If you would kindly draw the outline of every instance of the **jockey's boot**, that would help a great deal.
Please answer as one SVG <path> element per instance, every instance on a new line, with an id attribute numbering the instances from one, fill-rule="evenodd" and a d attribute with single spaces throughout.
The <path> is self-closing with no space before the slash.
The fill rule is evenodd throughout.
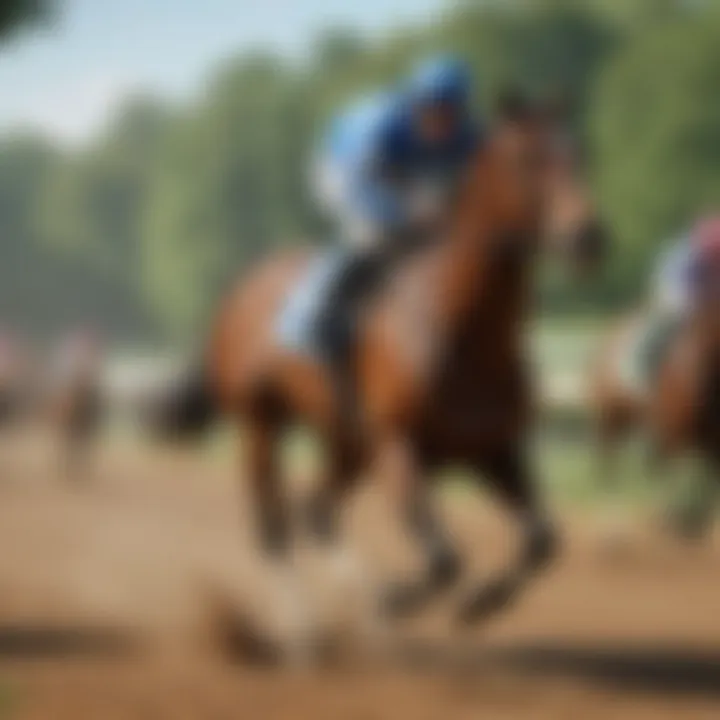
<path id="1" fill-rule="evenodd" d="M 319 344 L 327 367 L 336 405 L 339 427 L 356 436 L 361 432 L 361 414 L 357 394 L 357 372 L 355 339 L 362 303 L 378 278 L 379 264 L 375 255 L 362 253 L 350 257 L 327 295 L 325 311 L 321 315 L 319 330 Z"/>

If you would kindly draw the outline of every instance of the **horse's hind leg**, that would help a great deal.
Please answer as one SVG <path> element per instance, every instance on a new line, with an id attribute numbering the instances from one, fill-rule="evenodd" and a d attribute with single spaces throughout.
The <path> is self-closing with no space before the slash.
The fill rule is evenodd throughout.
<path id="1" fill-rule="evenodd" d="M 506 607 L 513 601 L 533 575 L 554 557 L 557 542 L 554 529 L 541 507 L 536 494 L 536 485 L 530 473 L 522 449 L 511 447 L 500 451 L 480 463 L 478 469 L 484 473 L 501 498 L 520 521 L 523 535 L 523 541 L 519 556 L 509 569 L 489 582 L 483 583 L 471 593 L 460 609 L 459 619 L 464 622 L 472 622 Z"/>
<path id="2" fill-rule="evenodd" d="M 601 509 L 604 517 L 602 537 L 602 545 L 609 550 L 616 550 L 626 542 L 629 528 L 626 504 L 620 492 L 623 481 L 623 475 L 620 451 L 625 448 L 631 426 L 628 416 L 619 411 L 608 410 L 599 416 L 596 428 L 597 472 L 596 487 L 600 494 Z"/>
<path id="3" fill-rule="evenodd" d="M 361 465 L 361 454 L 349 443 L 331 439 L 328 445 L 325 470 L 317 486 L 313 489 L 305 508 L 305 519 L 311 535 L 319 545 L 330 548 L 338 544 L 341 535 L 339 526 L 341 505 L 358 476 Z"/>
<path id="4" fill-rule="evenodd" d="M 278 468 L 278 442 L 281 429 L 276 422 L 262 416 L 247 417 L 244 436 L 245 480 L 248 484 L 257 525 L 256 530 L 260 551 L 269 562 L 272 584 L 272 600 L 276 613 L 274 620 L 292 658 L 304 661 L 310 651 L 310 625 L 307 605 L 292 557 L 291 519 Z"/>
<path id="5" fill-rule="evenodd" d="M 246 421 L 243 446 L 245 461 L 245 474 L 254 507 L 257 525 L 256 531 L 260 549 L 268 559 L 275 560 L 285 559 L 289 552 L 291 540 L 289 514 L 280 481 L 277 463 L 277 441 L 278 429 L 274 423 L 259 417 L 251 417 Z"/>
<path id="6" fill-rule="evenodd" d="M 717 490 L 716 486 L 718 467 L 713 457 L 699 454 L 693 458 L 688 458 L 690 462 L 688 474 L 680 488 L 666 503 L 665 514 L 667 527 L 680 538 L 687 541 L 701 541 L 712 531 L 716 514 Z"/>
<path id="7" fill-rule="evenodd" d="M 360 466 L 358 453 L 348 444 L 336 441 L 330 443 L 326 455 L 325 469 L 318 485 L 313 490 L 305 508 L 305 518 L 310 534 L 316 545 L 330 561 L 329 570 L 335 576 L 336 580 L 345 581 L 358 574 L 358 562 L 343 539 L 340 525 L 342 505 L 359 472 Z"/>
<path id="8" fill-rule="evenodd" d="M 617 448 L 620 437 L 620 426 L 613 417 L 608 414 L 600 417 L 595 429 L 596 441 L 596 475 L 598 487 L 608 493 L 616 490 L 617 474 Z"/>
<path id="9" fill-rule="evenodd" d="M 350 622 L 372 636 L 377 636 L 379 627 L 370 578 L 360 554 L 348 541 L 341 529 L 341 515 L 349 493 L 354 488 L 363 468 L 363 456 L 353 445 L 336 438 L 329 438 L 324 472 L 305 506 L 305 520 L 316 549 L 320 554 L 323 569 L 330 581 L 329 588 L 333 603 L 333 618 L 346 625 Z"/>
<path id="10" fill-rule="evenodd" d="M 406 528 L 414 539 L 421 545 L 426 559 L 426 573 L 416 581 L 393 584 L 387 591 L 383 599 L 383 610 L 391 617 L 405 616 L 418 611 L 440 593 L 455 584 L 460 574 L 461 564 L 455 549 L 451 544 L 434 510 L 430 490 L 410 444 L 404 440 L 395 440 L 384 447 L 385 469 L 392 475 L 389 479 L 397 491 Z"/>

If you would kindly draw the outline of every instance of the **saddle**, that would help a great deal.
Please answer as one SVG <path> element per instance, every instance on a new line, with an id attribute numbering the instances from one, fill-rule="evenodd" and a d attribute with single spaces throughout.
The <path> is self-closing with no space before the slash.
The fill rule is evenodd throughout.
<path id="1" fill-rule="evenodd" d="M 325 355 L 342 346 L 346 352 L 352 346 L 355 333 L 358 301 L 369 294 L 379 281 L 379 268 L 374 256 L 359 255 L 343 249 L 321 252 L 311 262 L 309 268 L 290 294 L 278 319 L 277 334 L 282 345 L 293 351 L 324 359 Z"/>
<path id="2" fill-rule="evenodd" d="M 634 394 L 642 397 L 647 395 L 653 386 L 673 341 L 683 325 L 682 320 L 675 316 L 664 314 L 650 313 L 637 323 L 630 334 L 629 340 L 619 358 L 619 375 L 625 386 Z"/>
<path id="3" fill-rule="evenodd" d="M 390 242 L 376 252 L 358 252 L 342 247 L 318 253 L 301 279 L 290 293 L 278 320 L 277 334 L 282 345 L 293 351 L 329 360 L 352 352 L 358 323 L 357 319 L 363 303 L 382 287 L 392 269 L 405 257 L 424 245 L 419 239 L 416 243 Z"/>

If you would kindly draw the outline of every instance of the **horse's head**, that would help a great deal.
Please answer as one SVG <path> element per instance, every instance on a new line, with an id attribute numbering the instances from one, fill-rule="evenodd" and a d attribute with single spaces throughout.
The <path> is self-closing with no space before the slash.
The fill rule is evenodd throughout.
<path id="1" fill-rule="evenodd" d="M 506 94 L 499 103 L 495 125 L 488 138 L 485 150 L 487 163 L 483 181 L 478 180 L 478 192 L 488 193 L 491 212 L 497 225 L 502 229 L 501 242 L 516 243 L 515 249 L 533 250 L 541 243 L 569 257 L 576 268 L 584 272 L 594 269 L 602 260 L 606 244 L 606 236 L 586 184 L 580 155 L 561 113 L 554 107 L 531 102 L 518 94 Z"/>

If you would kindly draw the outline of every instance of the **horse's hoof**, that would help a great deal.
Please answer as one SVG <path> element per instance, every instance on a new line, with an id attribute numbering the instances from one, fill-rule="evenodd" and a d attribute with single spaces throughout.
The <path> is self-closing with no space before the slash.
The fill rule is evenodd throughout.
<path id="1" fill-rule="evenodd" d="M 427 593 L 424 585 L 409 582 L 392 585 L 383 593 L 380 604 L 381 616 L 395 620 L 406 618 L 419 612 L 427 602 Z"/>
<path id="2" fill-rule="evenodd" d="M 551 527 L 542 527 L 532 538 L 528 546 L 527 553 L 525 559 L 525 566 L 533 571 L 541 570 L 550 564 L 559 553 L 560 544 L 559 537 Z"/>
<path id="3" fill-rule="evenodd" d="M 484 618 L 508 608 L 514 599 L 516 594 L 517 586 L 515 582 L 507 579 L 501 578 L 486 585 L 472 594 L 461 606 L 457 619 L 459 623 L 465 625 L 477 622 Z"/>
<path id="4" fill-rule="evenodd" d="M 462 565 L 458 556 L 453 553 L 447 553 L 440 556 L 432 563 L 429 574 L 428 587 L 431 592 L 441 592 L 449 588 L 455 584 L 459 578 L 462 570 Z"/>
<path id="5" fill-rule="evenodd" d="M 402 583 L 392 586 L 384 595 L 381 606 L 383 615 L 390 618 L 397 619 L 409 616 L 418 612 L 436 596 L 452 587 L 456 582 L 461 574 L 462 564 L 456 555 L 449 553 L 437 557 L 431 564 L 427 578 L 422 581 L 414 583 Z"/>
<path id="6" fill-rule="evenodd" d="M 709 535 L 712 523 L 705 518 L 692 517 L 681 514 L 669 517 L 665 524 L 669 530 L 676 538 L 682 542 L 691 543 L 700 543 Z"/>

